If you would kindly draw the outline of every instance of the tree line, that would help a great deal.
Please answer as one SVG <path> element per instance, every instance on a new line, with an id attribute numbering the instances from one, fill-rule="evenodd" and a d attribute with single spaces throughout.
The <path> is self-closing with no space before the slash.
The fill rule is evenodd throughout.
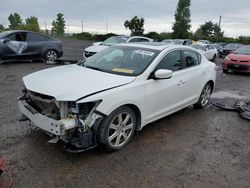
<path id="1" fill-rule="evenodd" d="M 42 32 L 39 25 L 38 18 L 34 16 L 29 17 L 25 19 L 25 21 L 22 20 L 21 16 L 17 13 L 12 13 L 14 14 L 10 14 L 8 18 L 9 23 L 10 23 L 8 27 L 6 29 L 1 23 L 0 26 L 0 32 L 7 30 L 27 30 L 37 32 Z M 43 31 L 47 34 L 51 33 L 49 34 L 56 36 L 63 36 L 65 31 L 65 20 L 62 13 L 58 13 L 56 19 L 52 21 L 52 25 L 51 32 L 48 30 Z"/>

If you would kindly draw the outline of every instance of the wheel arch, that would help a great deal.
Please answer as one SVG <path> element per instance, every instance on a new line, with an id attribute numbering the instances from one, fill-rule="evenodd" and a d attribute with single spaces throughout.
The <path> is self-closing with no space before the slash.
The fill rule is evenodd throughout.
<path id="1" fill-rule="evenodd" d="M 128 104 L 125 104 L 119 107 L 119 108 L 125 106 L 126 106 L 132 109 L 135 114 L 136 118 L 136 131 L 139 131 L 141 128 L 141 123 L 142 125 L 141 120 L 141 112 L 139 108 L 134 104 L 130 104 L 132 103 Z"/>
<path id="2" fill-rule="evenodd" d="M 206 84 L 210 84 L 212 89 L 212 93 L 214 90 L 215 84 L 213 80 L 209 80 Z"/>

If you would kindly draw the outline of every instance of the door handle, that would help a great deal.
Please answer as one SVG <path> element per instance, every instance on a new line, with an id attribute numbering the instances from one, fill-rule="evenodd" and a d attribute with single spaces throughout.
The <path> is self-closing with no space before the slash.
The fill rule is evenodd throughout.
<path id="1" fill-rule="evenodd" d="M 186 81 L 184 80 L 180 80 L 178 84 L 177 85 L 179 86 L 185 84 Z"/>

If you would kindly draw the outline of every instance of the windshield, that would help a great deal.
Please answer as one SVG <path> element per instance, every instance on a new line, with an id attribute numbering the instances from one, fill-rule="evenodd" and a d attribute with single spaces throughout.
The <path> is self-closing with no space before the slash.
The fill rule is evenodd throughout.
<path id="1" fill-rule="evenodd" d="M 250 46 L 243 46 L 245 47 L 241 47 L 235 51 L 235 53 L 240 54 L 246 55 L 250 55 Z"/>
<path id="2" fill-rule="evenodd" d="M 128 40 L 128 37 L 124 36 L 125 37 L 121 37 L 113 36 L 115 37 L 111 37 L 105 40 L 102 44 L 103 45 L 109 46 L 120 43 L 125 42 Z"/>
<path id="3" fill-rule="evenodd" d="M 205 46 L 196 44 L 194 45 L 190 45 L 194 48 L 200 50 L 204 50 L 205 48 Z"/>
<path id="4" fill-rule="evenodd" d="M 12 32 L 8 31 L 4 31 L 6 32 L 1 32 L 0 35 L 0 39 L 2 39 L 6 37 L 6 36 Z"/>
<path id="5" fill-rule="evenodd" d="M 110 47 L 88 58 L 84 64 L 85 67 L 115 74 L 118 74 L 131 76 L 135 76 L 139 75 L 145 71 L 146 69 L 159 53 L 161 51 L 149 49 L 133 47 L 123 46 L 113 46 L 115 47 Z"/>
<path id="6" fill-rule="evenodd" d="M 227 44 L 225 47 L 225 49 L 233 49 L 233 50 L 238 48 L 240 46 L 238 44 L 230 43 L 232 44 Z"/>

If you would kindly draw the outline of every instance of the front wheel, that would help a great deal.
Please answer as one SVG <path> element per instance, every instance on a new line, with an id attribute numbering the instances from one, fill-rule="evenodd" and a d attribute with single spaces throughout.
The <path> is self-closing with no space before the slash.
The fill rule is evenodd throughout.
<path id="1" fill-rule="evenodd" d="M 105 150 L 110 151 L 120 150 L 121 149 L 125 147 L 131 140 L 134 134 L 136 125 L 136 118 L 134 113 L 129 107 L 125 106 L 117 109 L 112 112 L 104 121 L 100 126 L 97 137 L 98 137 L 99 142 L 103 145 Z"/>
<path id="2" fill-rule="evenodd" d="M 55 61 L 58 57 L 58 55 L 56 51 L 54 50 L 47 50 L 44 56 L 44 60 L 47 62 L 48 61 Z"/>
<path id="3" fill-rule="evenodd" d="M 194 105 L 195 108 L 204 108 L 208 103 L 212 92 L 212 88 L 210 83 L 207 83 L 204 87 L 202 91 L 198 102 L 195 104 Z"/>

